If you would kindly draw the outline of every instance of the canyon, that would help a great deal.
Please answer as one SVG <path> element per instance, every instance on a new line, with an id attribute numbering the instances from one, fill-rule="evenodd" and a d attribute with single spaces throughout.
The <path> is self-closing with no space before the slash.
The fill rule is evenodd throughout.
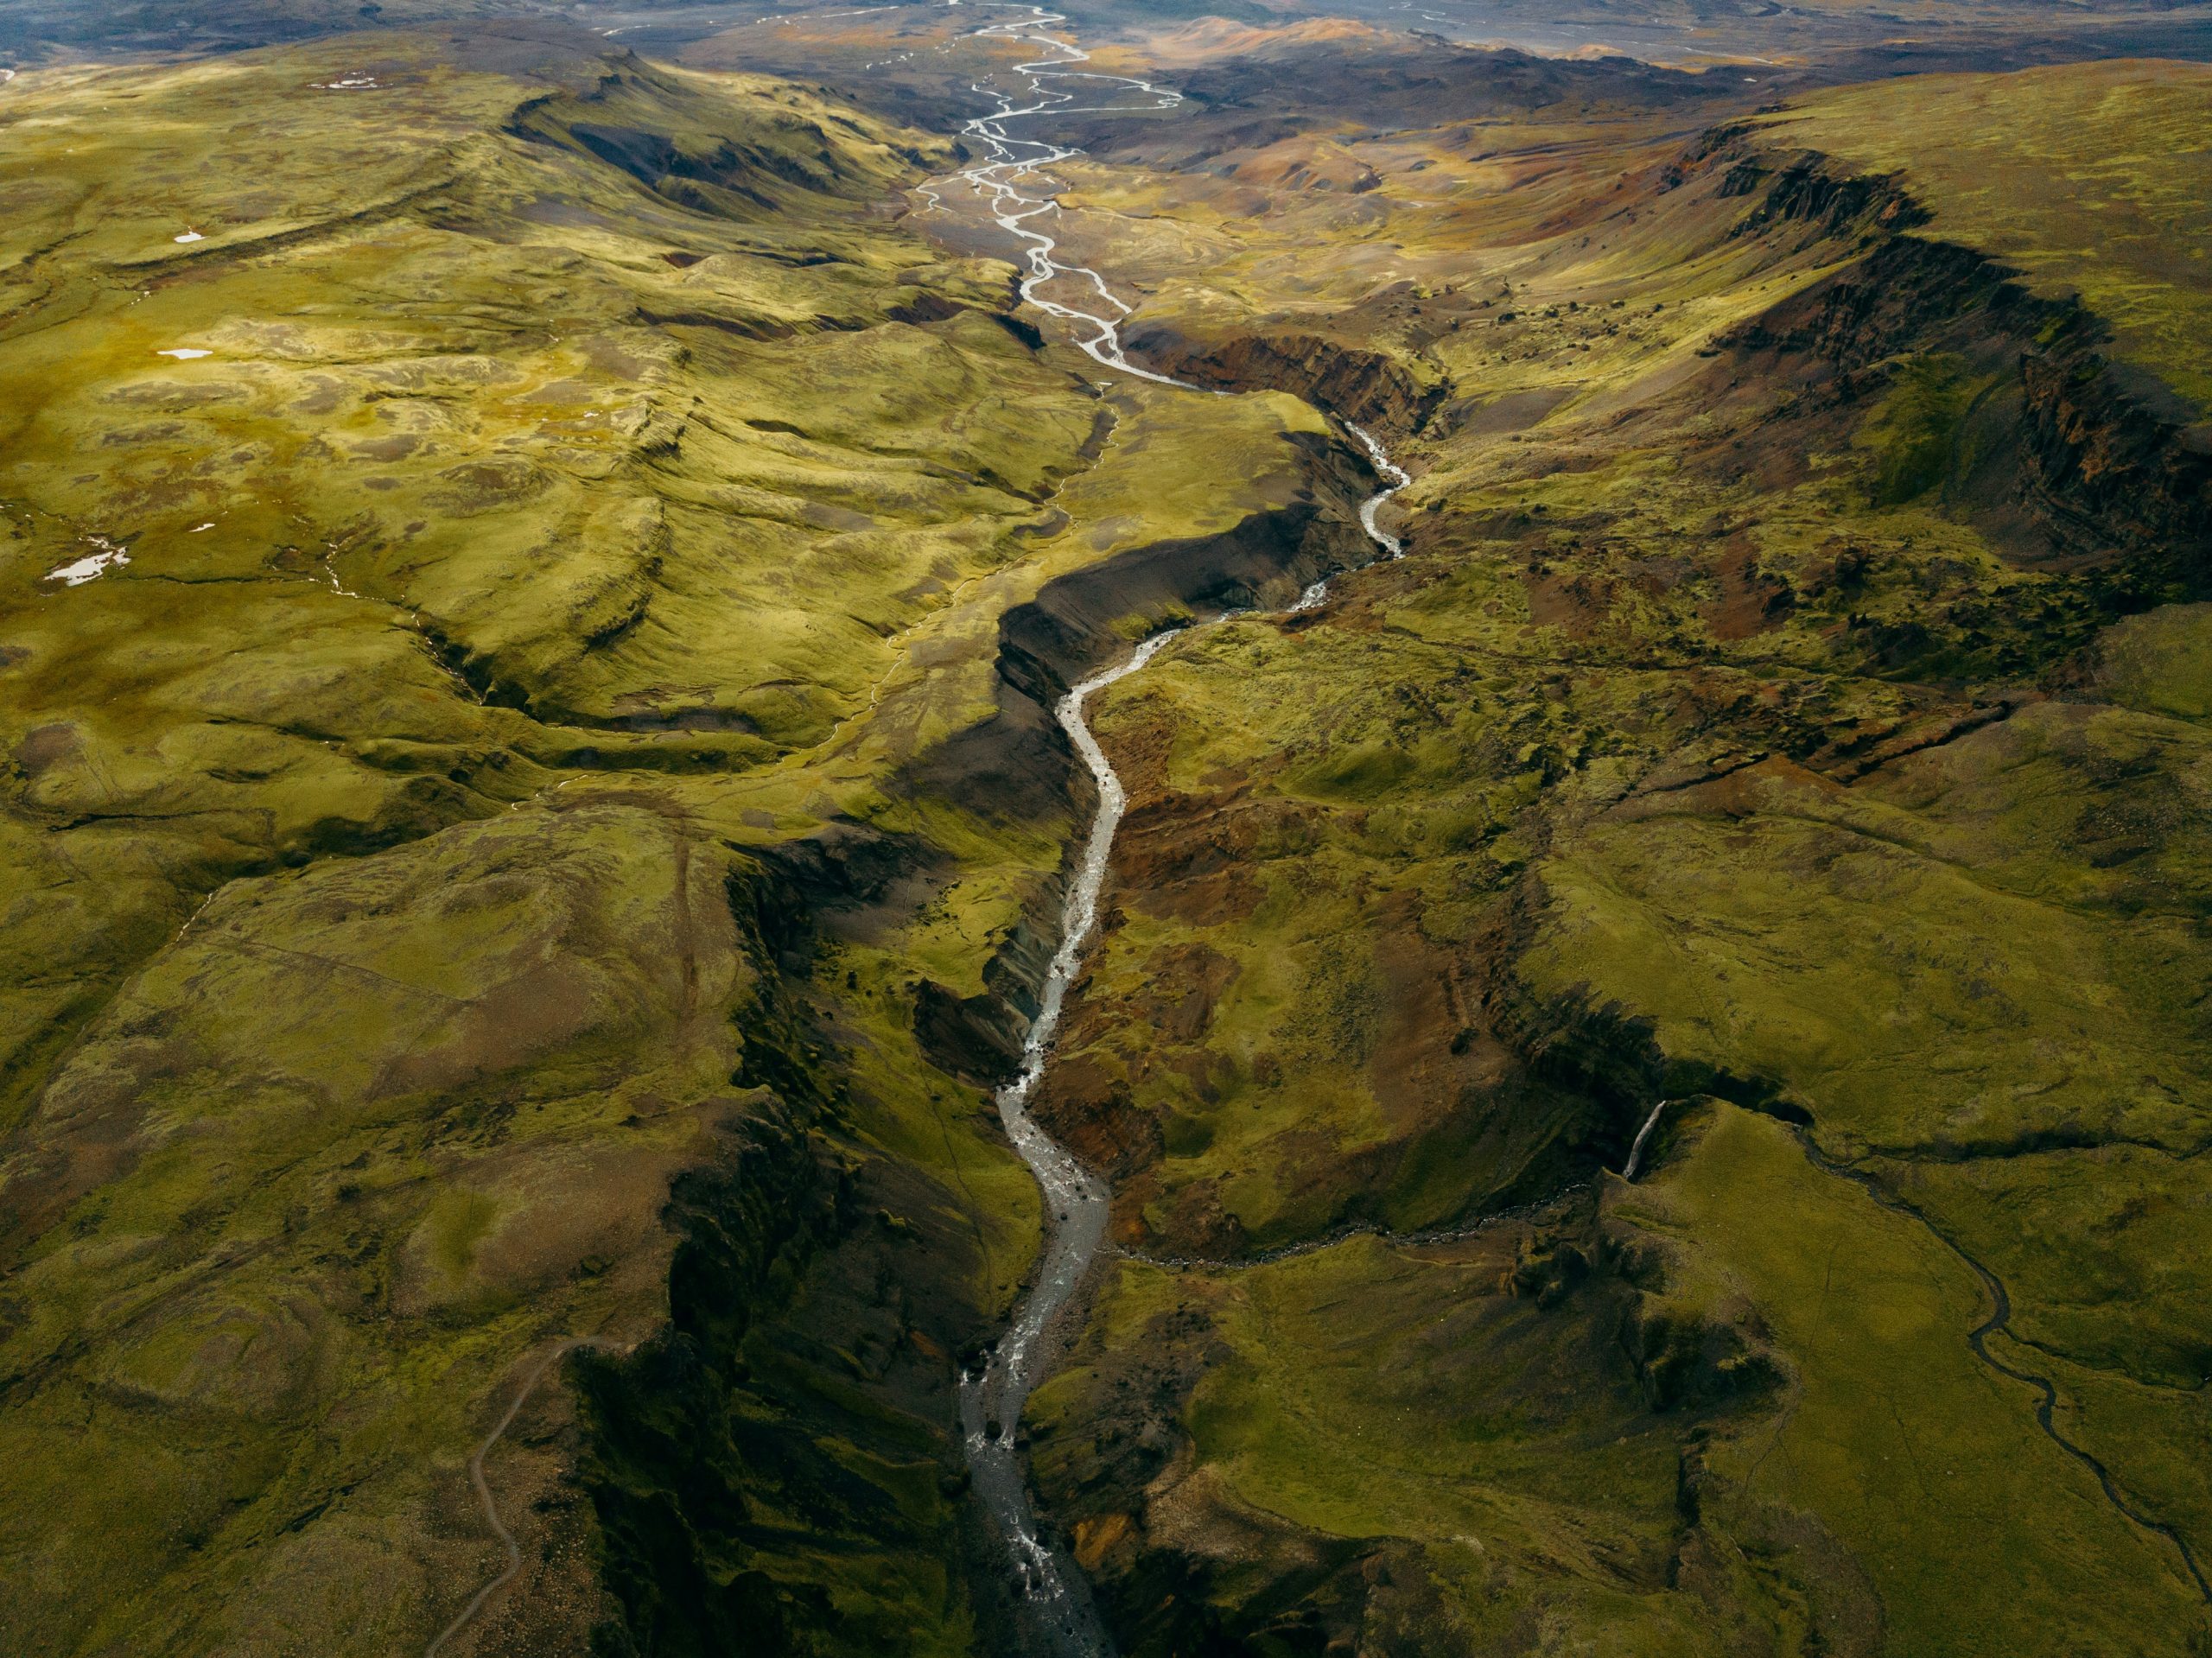
<path id="1" fill-rule="evenodd" d="M 2201 1255 L 2212 602 L 2205 39 L 2195 11 L 1934 4 L 1906 27 L 1848 7 L 1462 17 L 1458 9 L 475 4 L 86 7 L 0 6 L 0 1652 L 1424 1654 L 2196 1653 L 2212 1635 Z"/>

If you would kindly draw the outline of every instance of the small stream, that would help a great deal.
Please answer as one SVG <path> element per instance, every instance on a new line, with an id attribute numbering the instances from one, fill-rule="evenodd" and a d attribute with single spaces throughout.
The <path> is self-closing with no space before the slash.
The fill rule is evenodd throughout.
<path id="1" fill-rule="evenodd" d="M 1142 670 L 1175 637 L 1247 613 L 1232 613 L 1149 637 L 1126 659 L 1078 683 L 1057 704 L 1057 719 L 1096 781 L 1098 802 L 1064 907 L 1060 944 L 1049 966 L 1015 1077 L 998 1090 L 995 1100 L 1007 1134 L 1041 1186 L 1047 1239 L 1038 1274 L 1010 1324 L 978 1367 L 963 1369 L 958 1406 L 976 1494 L 1009 1553 L 1010 1570 L 1043 1643 L 1054 1658 L 1109 1658 L 1113 1649 L 1081 1572 L 1064 1553 L 1040 1539 L 1015 1440 L 1023 1410 L 1046 1356 L 1045 1338 L 1053 1318 L 1084 1280 L 1108 1227 L 1110 1191 L 1037 1123 L 1028 1110 L 1059 1026 L 1066 995 L 1097 923 L 1097 907 L 1127 797 L 1121 780 L 1085 721 L 1085 705 L 1096 692 Z M 1061 211 L 1042 168 L 1080 153 L 1072 148 L 1009 135 L 1007 122 L 1049 113 L 1171 108 L 1181 95 L 1141 80 L 1071 69 L 1089 57 L 1071 42 L 1046 32 L 1065 18 L 1036 5 L 1007 5 L 1027 16 L 982 28 L 976 34 L 1030 41 L 1050 54 L 1015 67 L 1027 84 L 1020 100 L 990 86 L 977 86 L 1001 106 L 963 127 L 988 149 L 989 159 L 956 175 L 981 195 L 995 222 L 1022 242 L 1028 268 L 1021 295 L 1049 314 L 1078 326 L 1076 344 L 1101 365 L 1162 385 L 1188 384 L 1128 361 L 1118 327 L 1131 310 L 1094 270 L 1057 264 L 1057 242 L 1033 222 Z M 1386 486 L 1359 507 L 1360 524 L 1384 558 L 1402 557 L 1403 544 L 1378 526 L 1378 509 L 1411 480 L 1368 432 L 1344 420 Z M 1055 81 L 1083 81 L 1128 89 L 1152 102 L 1081 105 Z M 1307 586 L 1290 611 L 1310 611 L 1325 598 L 1326 579 Z"/>

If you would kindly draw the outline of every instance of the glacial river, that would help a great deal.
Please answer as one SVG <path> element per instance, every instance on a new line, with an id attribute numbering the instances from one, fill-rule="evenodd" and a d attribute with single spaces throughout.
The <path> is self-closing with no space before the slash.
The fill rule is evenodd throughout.
<path id="1" fill-rule="evenodd" d="M 1153 635 L 1128 657 L 1075 685 L 1058 702 L 1057 718 L 1097 784 L 1097 803 L 1065 903 L 1059 946 L 1050 964 L 1015 1077 L 999 1089 L 995 1101 L 1007 1135 L 1039 1182 L 1044 1198 L 1047 1239 L 1039 1273 L 1008 1326 L 979 1367 L 963 1370 L 959 1408 L 976 1494 L 1008 1553 L 1009 1568 L 1045 1645 L 1058 1658 L 1103 1658 L 1113 1650 L 1081 1573 L 1063 1552 L 1040 1539 L 1014 1440 L 1052 1319 L 1083 1281 L 1108 1228 L 1109 1190 L 1037 1124 L 1028 1109 L 1048 1059 L 1068 991 L 1096 924 L 1097 906 L 1127 798 L 1122 782 L 1087 724 L 1084 708 L 1096 691 L 1141 670 L 1182 629 Z M 1089 54 L 1049 31 L 1065 19 L 1039 6 L 997 6 L 1025 15 L 974 32 L 1035 45 L 1044 55 L 1015 67 L 1019 92 L 977 86 L 1000 106 L 964 126 L 988 158 L 956 176 L 981 196 L 994 221 L 1021 242 L 1027 269 L 1020 288 L 1024 299 L 1073 327 L 1076 344 L 1102 366 L 1162 385 L 1188 384 L 1128 360 L 1118 327 L 1131 311 L 1095 269 L 1058 263 L 1056 239 L 1041 227 L 1062 210 L 1045 168 L 1081 153 L 1071 147 L 1013 135 L 1009 124 L 1067 113 L 1170 109 L 1181 95 L 1146 81 L 1078 69 Z M 1387 486 L 1361 505 L 1360 524 L 1384 557 L 1402 556 L 1402 543 L 1378 527 L 1378 508 L 1410 480 L 1367 432 L 1344 421 Z M 1291 608 L 1301 612 L 1323 601 L 1326 582 L 1313 583 Z M 1122 101 L 1077 103 L 1087 91 Z"/>

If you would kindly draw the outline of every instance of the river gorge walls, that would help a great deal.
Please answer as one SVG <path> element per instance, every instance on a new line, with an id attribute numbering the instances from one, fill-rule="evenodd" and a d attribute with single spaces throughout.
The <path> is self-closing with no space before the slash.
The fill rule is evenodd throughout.
<path id="1" fill-rule="evenodd" d="M 1244 390 L 1266 387 L 1288 391 L 1342 416 L 1394 437 L 1417 431 L 1448 394 L 1433 364 L 1336 340 L 1314 332 L 1287 328 L 1217 335 L 1195 330 L 1188 334 L 1172 320 L 1147 318 L 1128 329 L 1128 346 L 1174 376 L 1214 390 Z"/>
<path id="2" fill-rule="evenodd" d="M 1096 791 L 1051 711 L 1072 684 L 1126 655 L 1135 641 L 1157 628 L 1225 612 L 1285 605 L 1313 583 L 1366 560 L 1375 549 L 1358 524 L 1358 503 L 1375 490 L 1376 474 L 1347 443 L 1301 440 L 1311 480 L 1290 505 L 1251 515 L 1221 534 L 1141 545 L 1053 579 L 999 621 L 995 715 L 918 758 L 901 778 L 905 788 L 988 798 L 1007 811 L 1090 810 Z M 995 1084 L 1013 1070 L 1057 937 L 1052 921 L 1063 886 L 1058 880 L 1035 895 L 1031 911 L 984 969 L 985 990 L 963 997 L 928 979 L 917 988 L 916 1027 L 928 1054 L 950 1074 Z"/>

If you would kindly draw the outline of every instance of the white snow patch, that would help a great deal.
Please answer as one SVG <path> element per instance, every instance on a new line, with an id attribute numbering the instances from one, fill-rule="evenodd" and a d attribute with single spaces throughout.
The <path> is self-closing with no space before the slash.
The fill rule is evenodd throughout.
<path id="1" fill-rule="evenodd" d="M 181 360 L 191 360 L 206 358 L 213 354 L 210 350 L 200 348 L 170 348 L 159 351 L 156 354 Z"/>
<path id="2" fill-rule="evenodd" d="M 72 588 L 84 584 L 99 577 L 111 566 L 127 565 L 130 561 L 127 551 L 102 537 L 93 536 L 86 537 L 99 551 L 49 571 L 44 580 L 59 581 Z"/>

